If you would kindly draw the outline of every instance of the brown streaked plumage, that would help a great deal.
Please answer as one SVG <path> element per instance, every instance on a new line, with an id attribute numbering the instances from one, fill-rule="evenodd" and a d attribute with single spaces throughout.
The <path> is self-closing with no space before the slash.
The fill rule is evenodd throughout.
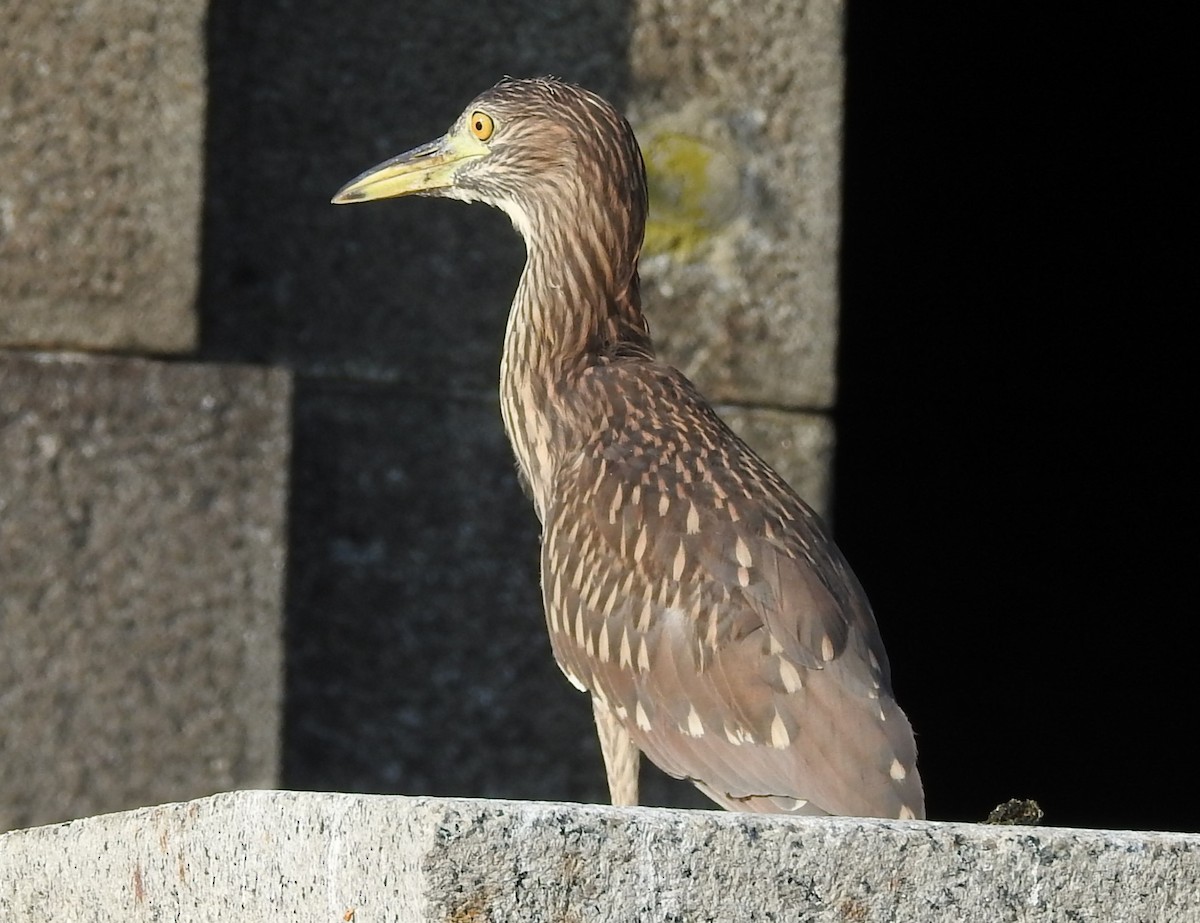
<path id="1" fill-rule="evenodd" d="M 573 684 L 591 693 L 613 803 L 636 804 L 639 752 L 673 775 L 689 779 L 717 803 L 734 810 L 923 817 L 924 804 L 912 731 L 892 695 L 886 654 L 864 592 L 818 517 L 717 415 L 682 373 L 656 359 L 640 303 L 637 268 L 646 215 L 645 175 L 631 127 L 604 100 L 578 87 L 550 79 L 504 81 L 473 100 L 445 137 L 378 166 L 342 188 L 335 203 L 411 194 L 438 195 L 491 204 L 504 210 L 525 239 L 529 256 L 508 318 L 499 390 L 505 425 L 543 528 L 542 586 L 549 630 L 556 660 Z"/>

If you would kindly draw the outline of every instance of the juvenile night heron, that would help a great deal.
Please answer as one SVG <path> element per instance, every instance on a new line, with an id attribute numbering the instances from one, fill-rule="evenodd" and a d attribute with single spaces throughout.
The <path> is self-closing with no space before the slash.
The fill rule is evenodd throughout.
<path id="1" fill-rule="evenodd" d="M 913 734 L 891 691 L 888 661 L 871 609 L 858 582 L 819 518 L 778 475 L 733 433 L 681 372 L 657 360 L 640 303 L 638 265 L 647 209 L 645 174 L 638 145 L 628 124 L 603 98 L 554 79 L 505 80 L 475 99 L 444 136 L 369 170 L 336 193 L 335 204 L 415 194 L 485 202 L 506 212 L 527 245 L 527 260 L 508 318 L 499 376 L 503 421 L 543 528 L 541 578 L 549 632 L 556 661 L 571 682 L 591 695 L 612 801 L 636 805 L 640 752 L 675 777 L 688 779 L 720 805 L 735 810 L 912 818 L 925 813 Z"/>

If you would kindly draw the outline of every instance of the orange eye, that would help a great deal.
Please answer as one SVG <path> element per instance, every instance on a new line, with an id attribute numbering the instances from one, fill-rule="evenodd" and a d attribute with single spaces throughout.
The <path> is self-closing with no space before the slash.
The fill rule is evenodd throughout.
<path id="1" fill-rule="evenodd" d="M 469 123 L 472 134 L 478 139 L 482 141 L 488 141 L 493 134 L 495 129 L 494 121 L 491 116 L 481 111 L 476 111 L 471 114 Z"/>

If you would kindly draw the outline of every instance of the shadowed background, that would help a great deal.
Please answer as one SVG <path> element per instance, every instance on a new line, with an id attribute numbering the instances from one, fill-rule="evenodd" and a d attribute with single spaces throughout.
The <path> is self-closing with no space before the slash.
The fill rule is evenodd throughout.
<path id="1" fill-rule="evenodd" d="M 1193 234 L 1179 194 L 1185 184 L 1183 60 L 1174 22 L 1148 14 L 1116 18 L 1018 3 L 1001 11 L 942 6 L 934 17 L 872 3 L 849 4 L 836 523 L 838 538 L 873 598 L 896 669 L 898 697 L 913 717 L 932 816 L 970 817 L 986 810 L 982 794 L 1038 797 L 1051 824 L 1197 830 L 1188 710 L 1200 605 L 1194 592 L 1200 559 L 1195 350 L 1196 285 L 1187 270 Z"/>

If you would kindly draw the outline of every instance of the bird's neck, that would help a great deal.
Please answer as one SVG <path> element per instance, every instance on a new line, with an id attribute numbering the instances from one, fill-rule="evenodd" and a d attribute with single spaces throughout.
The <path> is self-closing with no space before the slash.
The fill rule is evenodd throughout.
<path id="1" fill-rule="evenodd" d="M 627 239 L 615 239 L 613 222 L 580 220 L 588 216 L 576 214 L 541 223 L 542 227 L 582 229 L 569 238 L 557 233 L 551 240 L 522 228 L 529 253 L 508 318 L 501 364 L 501 404 L 505 427 L 518 461 L 532 491 L 539 516 L 543 518 L 555 460 L 562 458 L 574 440 L 585 438 L 591 415 L 580 403 L 574 384 L 586 367 L 629 357 L 652 358 L 653 349 L 641 307 L 637 267 L 642 228 L 614 228 Z M 589 234 L 587 228 L 604 228 Z"/>

